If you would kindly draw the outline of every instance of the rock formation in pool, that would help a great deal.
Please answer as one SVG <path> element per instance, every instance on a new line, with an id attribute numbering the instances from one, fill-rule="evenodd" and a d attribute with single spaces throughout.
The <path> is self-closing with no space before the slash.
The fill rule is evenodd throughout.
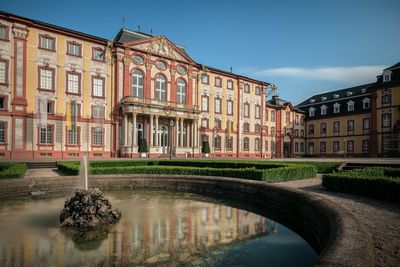
<path id="1" fill-rule="evenodd" d="M 71 198 L 66 200 L 64 207 L 60 214 L 60 227 L 64 227 L 75 228 L 79 230 L 86 231 L 93 230 L 103 226 L 117 223 L 121 217 L 121 213 L 119 209 L 113 209 L 111 204 L 98 188 L 88 189 L 90 190 L 77 189 L 74 196 Z"/>

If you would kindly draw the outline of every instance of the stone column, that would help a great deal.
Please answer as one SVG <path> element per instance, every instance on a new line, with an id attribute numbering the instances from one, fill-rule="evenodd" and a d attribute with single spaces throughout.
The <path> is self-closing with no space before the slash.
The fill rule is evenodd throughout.
<path id="1" fill-rule="evenodd" d="M 180 144 L 182 148 L 184 144 L 183 142 L 184 138 L 183 140 L 183 124 L 184 120 L 182 117 L 180 120 L 180 131 L 181 129 L 180 136 Z"/>
<path id="2" fill-rule="evenodd" d="M 153 119 L 154 115 L 152 114 L 150 114 L 150 127 L 149 127 L 150 134 L 149 141 L 150 139 L 149 145 L 150 143 L 150 147 L 153 146 Z"/>
<path id="3" fill-rule="evenodd" d="M 137 130 L 136 129 L 137 125 L 136 118 L 137 114 L 135 113 L 132 114 L 133 118 L 133 133 L 132 131 L 133 137 L 133 146 L 136 146 L 137 144 L 137 132 L 136 134 Z"/>
<path id="4" fill-rule="evenodd" d="M 190 140 L 191 132 L 190 130 L 191 126 L 189 121 L 187 121 L 186 130 L 186 147 L 190 147 Z"/>
<path id="5" fill-rule="evenodd" d="M 193 119 L 191 122 L 191 146 L 194 147 L 195 145 L 195 125 Z"/>
<path id="6" fill-rule="evenodd" d="M 159 143 L 157 142 L 159 142 L 158 137 L 158 124 L 159 116 L 157 115 L 154 117 L 156 118 L 155 123 L 155 146 L 158 147 L 159 147 Z"/>
<path id="7" fill-rule="evenodd" d="M 178 143 L 179 137 L 179 119 L 180 118 L 176 117 L 175 128 L 175 146 L 178 147 L 179 145 L 179 141 Z"/>
<path id="8" fill-rule="evenodd" d="M 123 127 L 124 135 L 123 133 L 124 139 L 123 145 L 126 146 L 127 144 L 127 140 L 128 136 L 127 135 L 128 129 L 127 125 L 128 127 L 128 119 L 127 114 L 124 114 L 123 117 L 124 118 L 123 123 Z"/>

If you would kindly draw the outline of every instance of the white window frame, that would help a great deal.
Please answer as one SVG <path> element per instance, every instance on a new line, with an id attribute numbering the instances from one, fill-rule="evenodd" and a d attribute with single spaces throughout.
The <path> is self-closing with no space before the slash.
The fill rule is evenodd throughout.
<path id="1" fill-rule="evenodd" d="M 93 131 L 93 145 L 98 146 L 103 146 L 104 140 L 104 133 L 103 128 L 99 127 L 95 127 Z"/>
<path id="2" fill-rule="evenodd" d="M 40 68 L 40 89 L 51 90 L 53 90 L 53 81 L 54 77 L 53 76 L 53 71 L 49 69 Z"/>
<path id="3" fill-rule="evenodd" d="M 354 101 L 351 101 L 347 102 L 347 110 L 350 111 L 354 111 L 354 106 L 355 108 L 354 103 L 355 105 Z"/>
<path id="4" fill-rule="evenodd" d="M 156 80 L 156 99 L 160 101 L 166 101 L 166 94 L 167 88 L 166 79 L 165 77 L 161 75 L 157 75 Z"/>
<path id="5" fill-rule="evenodd" d="M 93 96 L 98 97 L 104 97 L 103 92 L 104 94 L 104 80 L 103 78 L 93 77 Z"/>
<path id="6" fill-rule="evenodd" d="M 208 111 L 209 107 L 209 103 L 208 103 L 209 101 L 209 97 L 205 96 L 202 96 L 202 111 Z"/>
<path id="7" fill-rule="evenodd" d="M 144 94 L 144 73 L 139 70 L 134 70 L 132 74 L 132 94 L 134 97 L 143 98 Z"/>
<path id="8" fill-rule="evenodd" d="M 370 108 L 370 99 L 368 98 L 364 98 L 363 101 L 363 109 L 367 109 Z"/>
<path id="9" fill-rule="evenodd" d="M 217 113 L 221 113 L 222 109 L 221 108 L 221 98 L 215 98 L 215 112 Z"/>
<path id="10" fill-rule="evenodd" d="M 338 103 L 336 103 L 333 105 L 334 109 L 334 113 L 339 113 L 340 111 L 340 104 Z"/>
<path id="11" fill-rule="evenodd" d="M 0 83 L 6 83 L 7 79 L 7 62 L 5 61 L 0 61 Z"/>
<path id="12" fill-rule="evenodd" d="M 81 45 L 76 43 L 70 42 L 68 42 L 68 48 L 67 46 L 68 52 L 68 54 L 71 55 L 77 56 L 81 56 Z"/>
<path id="13" fill-rule="evenodd" d="M 186 81 L 182 79 L 178 79 L 177 84 L 177 97 L 178 103 L 183 104 L 187 103 L 186 102 Z"/>
<path id="14" fill-rule="evenodd" d="M 67 73 L 67 92 L 69 93 L 78 94 L 79 92 L 79 74 L 75 73 Z"/>
<path id="15" fill-rule="evenodd" d="M 47 36 L 41 35 L 43 36 L 40 36 L 41 39 L 40 43 L 41 41 L 40 45 L 41 43 L 41 48 L 47 49 L 50 50 L 55 50 L 55 38 L 54 38 Z"/>
<path id="16" fill-rule="evenodd" d="M 311 107 L 309 110 L 309 117 L 314 117 L 315 115 L 315 108 Z"/>
<path id="17" fill-rule="evenodd" d="M 326 115 L 327 111 L 327 106 L 323 105 L 322 107 L 321 105 L 321 115 Z"/>
<path id="18" fill-rule="evenodd" d="M 228 100 L 227 103 L 227 113 L 228 115 L 232 115 L 233 113 L 233 101 Z"/>

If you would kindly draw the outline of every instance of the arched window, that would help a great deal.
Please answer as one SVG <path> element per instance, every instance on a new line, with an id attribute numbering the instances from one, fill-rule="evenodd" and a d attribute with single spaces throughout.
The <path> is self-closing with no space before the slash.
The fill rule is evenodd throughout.
<path id="1" fill-rule="evenodd" d="M 161 75 L 157 75 L 156 78 L 156 99 L 162 101 L 166 101 L 166 81 L 165 77 Z"/>
<path id="2" fill-rule="evenodd" d="M 177 82 L 177 102 L 181 104 L 185 104 L 186 96 L 186 84 L 185 80 L 181 79 L 178 79 Z"/>
<path id="3" fill-rule="evenodd" d="M 132 74 L 132 94 L 134 97 L 138 97 L 143 98 L 143 91 L 144 77 L 143 73 L 139 70 L 135 70 Z"/>

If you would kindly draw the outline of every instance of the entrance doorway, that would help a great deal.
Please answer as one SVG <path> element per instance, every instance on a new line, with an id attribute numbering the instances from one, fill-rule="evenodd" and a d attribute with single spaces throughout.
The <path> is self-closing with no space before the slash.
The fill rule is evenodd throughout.
<path id="1" fill-rule="evenodd" d="M 284 146 L 283 148 L 284 158 L 290 158 L 291 156 L 291 139 L 289 135 L 285 135 L 284 138 Z"/>
<path id="2" fill-rule="evenodd" d="M 168 152 L 168 127 L 166 126 L 160 125 L 158 128 L 158 143 L 157 145 L 162 148 L 161 149 L 163 154 L 167 154 Z"/>

